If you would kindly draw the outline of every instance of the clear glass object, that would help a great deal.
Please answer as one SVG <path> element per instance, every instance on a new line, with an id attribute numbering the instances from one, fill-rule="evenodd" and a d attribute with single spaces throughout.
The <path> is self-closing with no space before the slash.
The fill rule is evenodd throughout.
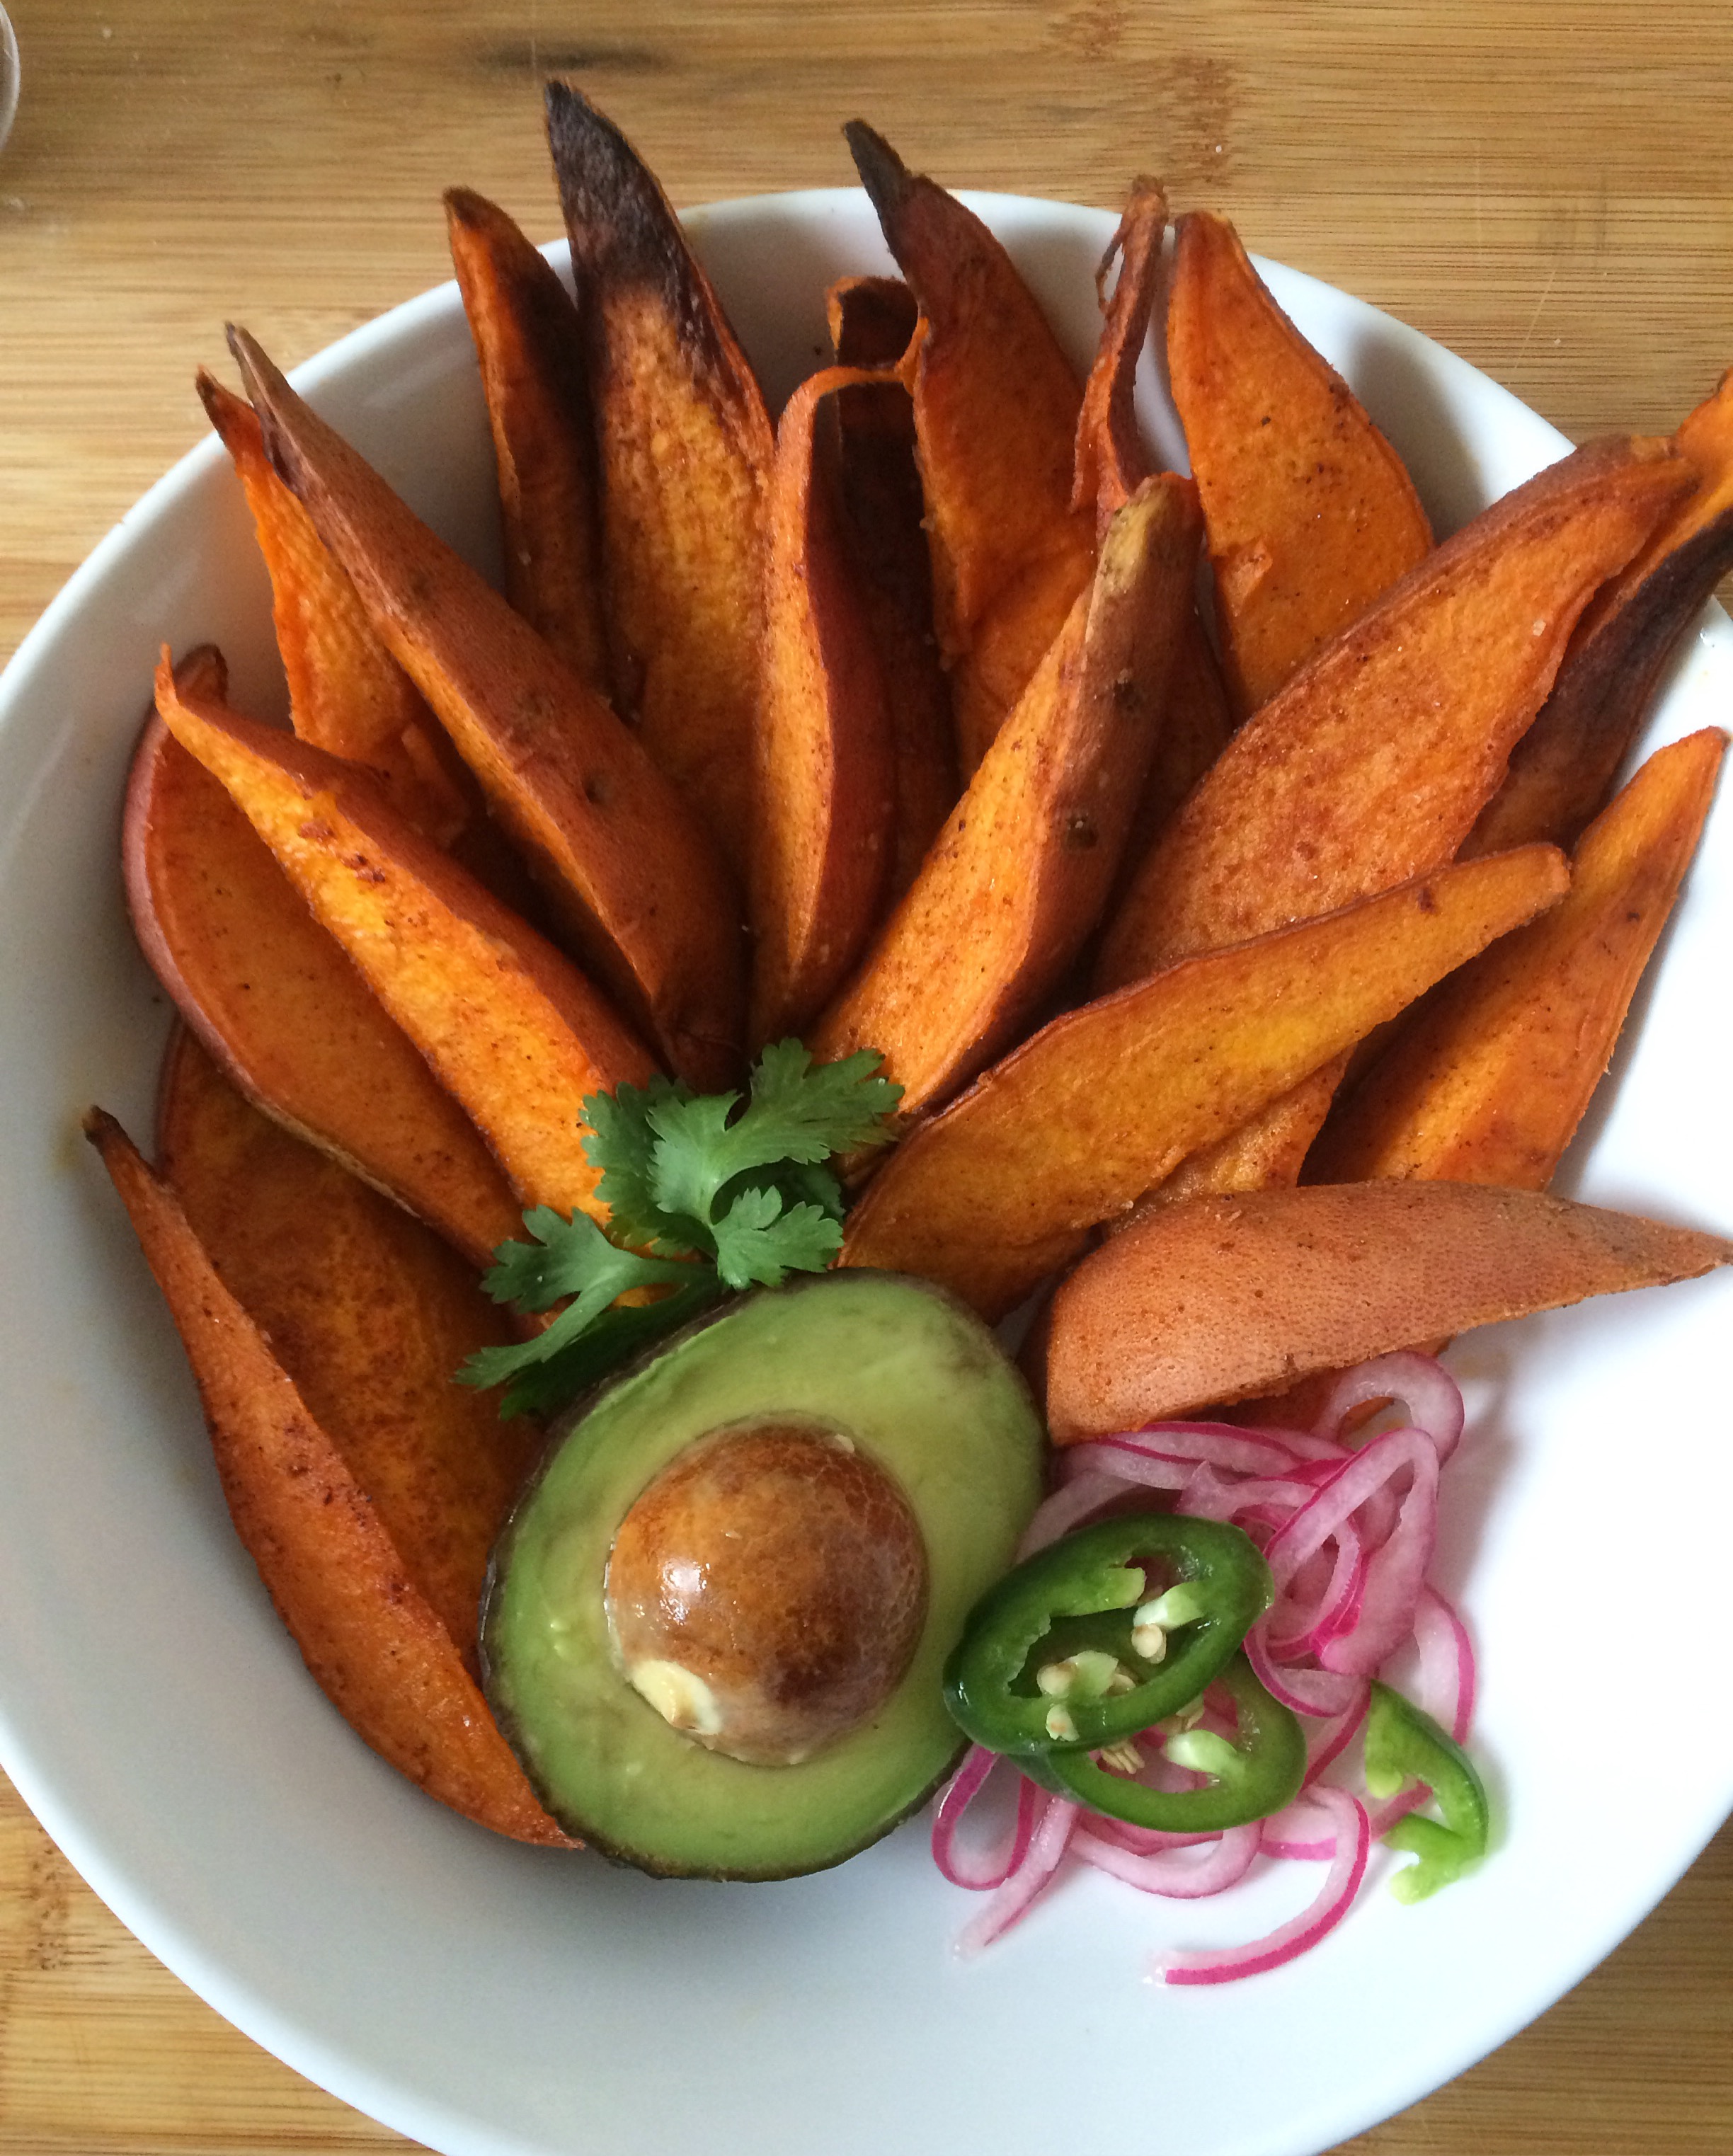
<path id="1" fill-rule="evenodd" d="M 0 7 L 0 148 L 3 146 L 11 129 L 18 99 L 20 72 L 18 50 L 13 28 L 3 7 Z"/>

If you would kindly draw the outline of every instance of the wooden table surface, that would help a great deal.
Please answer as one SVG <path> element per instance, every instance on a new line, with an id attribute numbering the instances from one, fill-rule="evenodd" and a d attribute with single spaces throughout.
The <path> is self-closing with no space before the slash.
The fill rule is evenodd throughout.
<path id="1" fill-rule="evenodd" d="M 569 72 L 614 110 L 679 202 L 852 179 L 838 125 L 858 111 L 941 179 L 1109 204 L 1136 170 L 1165 175 L 1177 204 L 1227 209 L 1252 245 L 1382 305 L 1464 353 L 1576 438 L 1609 427 L 1667 430 L 1733 359 L 1733 8 L 1717 0 L 1395 0 L 1165 6 L 1149 0 L 9 0 L 24 60 L 20 116 L 0 159 L 0 660 L 119 513 L 201 434 L 193 368 L 222 357 L 222 321 L 238 316 L 291 362 L 448 274 L 438 195 L 460 180 L 502 199 L 539 238 L 558 228 L 538 126 L 538 78 Z M 0 1784 L 0 2153 L 219 2156 L 409 2146 L 307 2084 L 219 2020 L 122 1932 Z M 1586 2148 L 1665 2156 L 1733 2148 L 1733 1830 L 1726 1830 L 1641 1929 L 1571 1997 L 1461 2080 L 1350 2145 L 1359 2156 L 1578 2156 Z"/>

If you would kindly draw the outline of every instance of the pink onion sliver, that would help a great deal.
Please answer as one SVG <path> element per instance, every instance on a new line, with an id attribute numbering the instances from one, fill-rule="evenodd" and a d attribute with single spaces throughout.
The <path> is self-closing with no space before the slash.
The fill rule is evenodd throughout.
<path id="1" fill-rule="evenodd" d="M 1476 1664 L 1468 1634 L 1453 1608 L 1435 1589 L 1423 1587 L 1417 1604 L 1414 1632 L 1420 1660 L 1419 1702 L 1460 1744 L 1465 1741 L 1471 1723 L 1476 1690 Z"/>
<path id="2" fill-rule="evenodd" d="M 1362 1688 L 1357 1701 L 1333 1723 L 1317 1732 L 1308 1732 L 1308 1760 L 1303 1786 L 1308 1789 L 1324 1773 L 1358 1734 L 1370 1702 L 1370 1685 Z"/>
<path id="3" fill-rule="evenodd" d="M 1419 1430 L 1408 1425 L 1379 1435 L 1356 1453 L 1294 1515 L 1265 1551 L 1277 1591 L 1282 1590 L 1300 1564 L 1333 1537 L 1344 1522 L 1373 1499 L 1405 1466 L 1430 1476 L 1430 1488 L 1437 1491 L 1437 1455 L 1429 1440 Z M 1364 1521 L 1360 1524 L 1368 1543 L 1378 1539 L 1373 1526 Z"/>
<path id="4" fill-rule="evenodd" d="M 967 1857 L 959 1847 L 959 1835 L 964 1816 L 985 1786 L 1000 1757 L 984 1747 L 974 1745 L 938 1800 L 932 1830 L 932 1851 L 936 1866 L 951 1884 L 975 1892 L 1000 1888 L 1024 1861 L 1032 1838 L 1040 1793 L 1024 1776 L 1019 1775 L 1016 1817 L 1010 1834 L 1000 1851 L 976 1858 Z"/>
<path id="5" fill-rule="evenodd" d="M 1000 1887 L 990 1904 L 964 1929 L 957 1941 L 957 1952 L 965 1956 L 980 1951 L 999 1938 L 1024 1915 L 1056 1873 L 1070 1840 L 1082 1807 L 1074 1802 L 1048 1796 L 1021 1866 Z"/>
<path id="6" fill-rule="evenodd" d="M 1201 1985 L 1228 1982 L 1277 1969 L 1317 1944 L 1340 1921 L 1355 1898 L 1365 1874 L 1370 1843 L 1370 1825 L 1365 1808 L 1347 1792 L 1325 1786 L 1314 1792 L 1311 1800 L 1329 1811 L 1335 1829 L 1335 1851 L 1329 1869 L 1314 1902 L 1299 1916 L 1258 1940 L 1240 1947 L 1196 1952 L 1173 1951 L 1156 1961 L 1151 1972 L 1170 1984 Z"/>
<path id="7" fill-rule="evenodd" d="M 1262 1623 L 1247 1632 L 1243 1644 L 1247 1657 L 1259 1681 L 1278 1701 L 1295 1712 L 1317 1718 L 1331 1719 L 1349 1711 L 1363 1692 L 1364 1680 L 1334 1672 L 1278 1665 L 1269 1650 Z"/>
<path id="8" fill-rule="evenodd" d="M 1021 1562 L 1062 1537 L 1102 1507 L 1124 1495 L 1126 1486 L 1118 1477 L 1096 1472 L 1070 1480 L 1037 1508 L 1017 1548 L 1015 1561 Z"/>
<path id="9" fill-rule="evenodd" d="M 1247 1429 L 1225 1424 L 1171 1422 L 1149 1425 L 1144 1430 L 1114 1435 L 1097 1441 L 1143 1451 L 1152 1456 L 1208 1463 L 1230 1471 L 1249 1474 L 1282 1474 L 1311 1455 L 1298 1447 L 1287 1433 Z"/>
<path id="10" fill-rule="evenodd" d="M 1437 1541 L 1439 1462 L 1436 1450 L 1422 1433 L 1409 1426 L 1372 1443 L 1399 1445 L 1412 1466 L 1412 1478 L 1390 1537 L 1368 1555 L 1358 1611 L 1351 1628 L 1319 1643 L 1316 1658 L 1327 1669 L 1370 1677 L 1410 1636 Z"/>
<path id="11" fill-rule="evenodd" d="M 1373 1400 L 1391 1398 L 1401 1402 L 1411 1422 L 1423 1430 L 1436 1446 L 1441 1463 L 1449 1458 L 1461 1436 L 1465 1416 L 1462 1393 L 1437 1359 L 1412 1351 L 1395 1351 L 1342 1374 L 1327 1399 L 1315 1426 L 1318 1435 L 1340 1443 L 1343 1422 L 1355 1408 Z"/>
<path id="12" fill-rule="evenodd" d="M 1283 1632 L 1270 1625 L 1270 1650 L 1278 1660 L 1319 1656 L 1320 1647 L 1352 1628 L 1357 1621 L 1363 1600 L 1367 1565 L 1359 1534 L 1349 1522 L 1338 1529 L 1335 1558 L 1329 1577 L 1314 1608 L 1285 1614 Z"/>
<path id="13" fill-rule="evenodd" d="M 1101 1839 L 1110 1840 L 1134 1854 L 1149 1856 L 1170 1849 L 1190 1848 L 1216 1840 L 1219 1832 L 1176 1834 L 1143 1827 L 1103 1815 L 1091 1815 L 1088 1824 L 1089 1830 Z"/>
<path id="14" fill-rule="evenodd" d="M 1173 1850 L 1139 1855 L 1098 1834 L 1092 1825 L 1078 1826 L 1069 1845 L 1077 1857 L 1144 1892 L 1174 1898 L 1201 1898 L 1218 1893 L 1239 1882 L 1259 1852 L 1260 1827 L 1254 1823 L 1226 1830 L 1216 1838 L 1211 1855 L 1202 1859 Z"/>

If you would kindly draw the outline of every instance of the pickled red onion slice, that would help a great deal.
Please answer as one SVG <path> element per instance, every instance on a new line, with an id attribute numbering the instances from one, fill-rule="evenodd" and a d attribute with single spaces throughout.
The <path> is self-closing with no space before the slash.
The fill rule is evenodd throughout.
<path id="1" fill-rule="evenodd" d="M 1139 1854 L 1096 1832 L 1093 1825 L 1079 1825 L 1072 1835 L 1070 1847 L 1077 1857 L 1144 1892 L 1171 1898 L 1202 1898 L 1226 1890 L 1242 1878 L 1260 1851 L 1261 1833 L 1256 1823 L 1226 1830 L 1216 1837 L 1210 1856 L 1199 1859 L 1188 1851 L 1172 1848 Z"/>
<path id="2" fill-rule="evenodd" d="M 1022 1861 L 1000 1887 L 987 1907 L 966 1927 L 956 1943 L 960 1955 L 972 1954 L 991 1944 L 1025 1914 L 1056 1874 L 1071 1838 L 1082 1807 L 1074 1802 L 1036 1791 L 1036 1801 L 1041 1808 Z"/>
<path id="3" fill-rule="evenodd" d="M 1317 1944 L 1340 1922 L 1358 1891 L 1366 1868 L 1371 1830 L 1365 1808 L 1349 1792 L 1323 1784 L 1314 1792 L 1312 1800 L 1329 1816 L 1334 1828 L 1335 1845 L 1329 1871 L 1314 1901 L 1296 1917 L 1263 1937 L 1240 1947 L 1201 1951 L 1172 1951 L 1155 1959 L 1151 1973 L 1169 1984 L 1200 1985 L 1230 1982 L 1278 1968 Z"/>
<path id="4" fill-rule="evenodd" d="M 1002 1849 L 983 1855 L 969 1852 L 961 1845 L 959 1831 L 964 1817 L 984 1788 L 995 1767 L 1001 1763 L 999 1755 L 979 1745 L 972 1747 L 938 1799 L 933 1825 L 932 1846 L 935 1864 L 950 1884 L 974 1891 L 989 1891 L 1002 1887 L 1025 1861 L 1034 1831 L 1039 1791 L 1021 1774 L 1017 1778 L 1016 1810 Z"/>

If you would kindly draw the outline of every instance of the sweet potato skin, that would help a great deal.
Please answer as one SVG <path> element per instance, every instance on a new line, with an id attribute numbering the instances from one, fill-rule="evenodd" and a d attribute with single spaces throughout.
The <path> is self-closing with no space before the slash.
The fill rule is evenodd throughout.
<path id="1" fill-rule="evenodd" d="M 1216 583 L 1217 624 L 1232 710 L 1243 718 L 1277 692 L 1310 655 L 1422 559 L 1432 543 L 1428 521 L 1402 462 L 1341 379 L 1307 342 L 1261 284 L 1231 223 L 1212 213 L 1196 212 L 1180 219 L 1167 317 L 1168 373 L 1200 490 Z"/>
<path id="2" fill-rule="evenodd" d="M 819 1022 L 810 1045 L 822 1060 L 871 1046 L 882 1053 L 886 1073 L 906 1089 L 897 1113 L 904 1123 L 943 1101 L 1007 1046 L 1072 959 L 1104 903 L 1160 722 L 1173 656 L 1190 603 L 1198 524 L 1190 483 L 1170 475 L 1149 481 L 1109 531 L 1095 579 L 972 780 L 915 881 L 874 944 L 861 970 Z"/>
<path id="3" fill-rule="evenodd" d="M 1047 1276 L 1077 1255 L 1096 1225 L 1113 1219 L 1192 1152 L 1240 1127 L 1252 1113 L 1407 1004 L 1448 970 L 1563 894 L 1568 873 L 1556 849 L 1532 848 L 1453 868 L 1340 911 L 1186 962 L 1053 1021 L 991 1070 L 969 1091 L 903 1141 L 849 1216 L 841 1262 L 916 1273 L 949 1287 L 993 1321 L 1005 1315 Z"/>
<path id="4" fill-rule="evenodd" d="M 219 1476 L 236 1529 L 317 1683 L 368 1745 L 440 1802 L 511 1838 L 556 1847 L 569 1845 L 537 1803 L 443 1624 L 412 1583 L 374 1509 L 275 1358 L 263 1335 L 219 1277 L 179 1206 L 111 1117 L 92 1110 L 85 1127 L 121 1195 L 185 1345 L 199 1390 Z"/>
<path id="5" fill-rule="evenodd" d="M 547 124 L 584 321 L 598 429 L 607 605 L 614 678 L 622 711 L 635 720 L 645 745 L 743 879 L 751 853 L 752 742 L 760 634 L 764 504 L 774 454 L 772 426 L 755 377 L 660 187 L 617 127 L 569 85 L 546 85 Z M 669 470 L 678 469 L 680 485 L 665 484 Z"/>
<path id="6" fill-rule="evenodd" d="M 602 603 L 602 567 L 594 433 L 579 316 L 558 275 L 505 211 L 475 191 L 457 187 L 444 198 L 453 262 L 477 352 L 496 454 L 501 513 L 506 594 L 565 663 L 600 696 L 611 696 Z"/>
<path id="7" fill-rule="evenodd" d="M 1092 570 L 1093 512 L 1072 508 L 1072 465 L 1082 389 L 1041 311 L 1003 248 L 974 215 L 928 178 L 911 173 L 882 138 L 858 120 L 844 131 L 892 252 L 919 302 L 923 327 L 912 353 L 912 392 L 932 554 L 936 625 L 942 653 L 951 671 L 960 774 L 969 778 L 1059 632 Z"/>
<path id="8" fill-rule="evenodd" d="M 157 676 L 158 709 L 174 737 L 225 785 L 320 922 L 344 947 L 374 993 L 487 1140 L 522 1202 L 607 1218 L 584 1148 L 579 1106 L 585 1094 L 646 1081 L 654 1070 L 647 1054 L 578 970 L 393 813 L 378 786 L 359 769 L 244 718 L 211 700 L 178 692 L 165 660 Z"/>
<path id="9" fill-rule="evenodd" d="M 827 315 L 837 364 L 877 372 L 840 395 L 836 406 L 843 517 L 884 685 L 889 716 L 896 804 L 885 897 L 892 901 L 907 891 L 959 797 L 959 788 L 949 685 L 939 657 L 933 623 L 933 588 L 912 402 L 907 383 L 892 370 L 914 335 L 918 317 L 913 295 L 900 280 L 862 277 L 840 280 L 827 295 Z"/>
<path id="10" fill-rule="evenodd" d="M 344 1170 L 250 1108 L 189 1033 L 179 1029 L 170 1044 L 158 1105 L 157 1163 L 220 1280 L 269 1340 L 273 1354 L 368 1498 L 412 1581 L 445 1629 L 471 1675 L 478 1678 L 475 1632 L 489 1553 L 541 1439 L 533 1423 L 500 1419 L 496 1399 L 453 1380 L 469 1353 L 514 1337 L 505 1313 L 481 1291 L 476 1272 L 435 1235 Z"/>
<path id="11" fill-rule="evenodd" d="M 876 921 L 887 872 L 896 803 L 890 717 L 875 644 L 845 540 L 839 499 L 837 407 L 842 397 L 872 379 L 857 370 L 836 367 L 808 378 L 780 418 L 769 521 L 764 660 L 755 747 L 757 788 L 751 900 L 754 938 L 750 1037 L 756 1045 L 803 1033 L 856 962 Z"/>
<path id="12" fill-rule="evenodd" d="M 1664 444 L 1616 439 L 1588 445 L 1544 471 L 1455 535 L 1326 648 L 1238 731 L 1144 862 L 1105 939 L 1095 978 L 1098 989 L 1118 986 L 1190 953 L 1263 931 L 1419 875 L 1453 855 L 1500 779 L 1511 747 L 1545 697 L 1574 623 L 1597 585 L 1628 561 L 1669 509 L 1695 483 L 1689 466 Z"/>
<path id="13" fill-rule="evenodd" d="M 1465 842 L 1464 853 L 1482 853 L 1540 838 L 1570 848 L 1604 803 L 1674 646 L 1733 563 L 1733 371 L 1713 395 L 1688 416 L 1672 440 L 1699 477 L 1698 489 L 1678 506 L 1628 567 L 1598 595 L 1580 619 L 1547 701 L 1512 753 L 1509 774 Z"/>
<path id="14" fill-rule="evenodd" d="M 376 630 L 414 678 L 529 864 L 580 957 L 656 1043 L 673 1070 L 703 1090 L 726 1082 L 737 1068 L 744 1004 L 739 896 L 707 836 L 629 729 L 558 659 L 512 607 L 419 521 L 363 459 L 309 408 L 243 330 L 229 335 L 263 426 L 267 452 L 353 582 Z"/>
<path id="15" fill-rule="evenodd" d="M 1059 1286 L 1046 1327 L 1045 1394 L 1050 1435 L 1061 1445 L 1257 1394 L 1391 1350 L 1586 1298 L 1697 1276 L 1733 1260 L 1733 1241 L 1530 1192 L 1440 1182 L 1352 1183 L 1197 1199 L 1157 1211 L 1090 1255 Z"/>
<path id="16" fill-rule="evenodd" d="M 306 905 L 229 793 L 152 716 L 131 764 L 123 827 L 122 862 L 132 925 L 147 962 L 186 1021 L 236 1086 L 265 1115 L 338 1161 L 439 1232 L 478 1265 L 501 1240 L 518 1232 L 520 1209 L 501 1172 L 475 1128 Z"/>
<path id="17" fill-rule="evenodd" d="M 1340 1105 L 1306 1164 L 1308 1179 L 1322 1183 L 1418 1178 L 1540 1189 L 1549 1182 L 1610 1059 L 1637 983 L 1669 916 L 1700 834 L 1727 738 L 1710 728 L 1658 750 L 1582 836 L 1573 856 L 1571 891 L 1551 913 L 1501 941 L 1444 983 Z"/>

